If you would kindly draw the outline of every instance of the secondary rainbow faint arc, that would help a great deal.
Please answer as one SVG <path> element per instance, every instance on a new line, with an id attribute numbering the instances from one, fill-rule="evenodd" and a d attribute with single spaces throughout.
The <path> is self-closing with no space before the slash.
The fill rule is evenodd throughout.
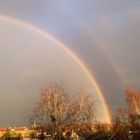
<path id="1" fill-rule="evenodd" d="M 81 67 L 87 75 L 92 82 L 92 83 L 95 87 L 97 92 L 99 95 L 101 102 L 102 100 L 103 105 L 103 109 L 105 114 L 106 120 L 106 122 L 110 123 L 111 121 L 110 113 L 106 102 L 102 92 L 99 86 L 96 81 L 96 80 L 92 75 L 86 66 L 80 59 L 80 58 L 76 56 L 76 54 L 69 49 L 55 37 L 51 35 L 47 32 L 40 29 L 34 26 L 29 24 L 29 23 L 13 18 L 8 16 L 9 17 L 1 15 L 0 14 L 0 19 L 5 20 L 12 22 L 16 24 L 25 26 L 25 27 L 33 30 L 44 36 L 45 36 L 54 41 L 70 55 Z"/>

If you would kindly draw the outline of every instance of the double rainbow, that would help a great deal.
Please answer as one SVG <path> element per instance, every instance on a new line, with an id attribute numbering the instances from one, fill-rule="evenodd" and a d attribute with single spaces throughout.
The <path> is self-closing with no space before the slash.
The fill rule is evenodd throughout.
<path id="1" fill-rule="evenodd" d="M 102 109 L 104 113 L 106 122 L 109 123 L 111 122 L 111 119 L 109 110 L 106 102 L 102 92 L 94 77 L 90 72 L 86 66 L 79 57 L 78 58 L 74 52 L 73 52 L 66 46 L 58 40 L 58 39 L 51 35 L 47 32 L 42 30 L 27 23 L 16 19 L 11 17 L 4 16 L 0 16 L 0 20 L 3 20 L 14 23 L 14 24 L 21 25 L 24 27 L 29 28 L 29 29 L 34 31 L 52 40 L 58 44 L 58 46 L 60 46 L 63 50 L 64 48 L 65 52 L 69 54 L 80 66 L 86 74 L 91 81 L 95 88 L 103 105 L 103 108 Z"/>

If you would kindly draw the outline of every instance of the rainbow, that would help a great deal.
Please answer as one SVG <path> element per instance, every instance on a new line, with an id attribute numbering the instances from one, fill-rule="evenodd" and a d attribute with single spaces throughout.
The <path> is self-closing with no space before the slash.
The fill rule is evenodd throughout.
<path id="1" fill-rule="evenodd" d="M 103 105 L 103 110 L 105 115 L 106 121 L 107 123 L 111 123 L 111 119 L 109 110 L 106 102 L 102 92 L 99 86 L 96 81 L 96 80 L 92 75 L 90 71 L 89 71 L 87 67 L 82 61 L 81 59 L 80 61 L 80 58 L 76 56 L 77 55 L 73 52 L 56 38 L 48 33 L 48 32 L 41 30 L 41 29 L 29 24 L 25 22 L 14 18 L 1 15 L 0 14 L 0 19 L 3 20 L 12 22 L 18 25 L 22 25 L 26 27 L 27 28 L 31 29 L 36 32 L 46 37 L 47 37 L 55 42 L 70 55 L 80 66 L 86 74 L 90 80 L 91 80 L 93 85 L 94 85 L 96 90 L 99 95 L 99 97 Z"/>

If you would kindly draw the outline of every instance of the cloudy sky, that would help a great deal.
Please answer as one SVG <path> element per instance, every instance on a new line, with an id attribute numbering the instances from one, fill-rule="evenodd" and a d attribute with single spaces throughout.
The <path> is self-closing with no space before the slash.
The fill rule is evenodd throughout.
<path id="1" fill-rule="evenodd" d="M 9 0 L 0 0 L 0 15 L 12 17 L 26 22 L 47 32 L 56 37 L 79 57 L 86 64 L 88 68 L 96 79 L 103 92 L 106 99 L 108 105 L 112 113 L 116 110 L 115 109 L 121 105 L 124 105 L 124 90 L 126 86 L 131 86 L 137 89 L 140 89 L 140 81 L 139 74 L 140 66 L 139 62 L 140 42 L 139 36 L 140 36 L 140 0 L 72 0 L 68 1 L 64 0 Z M 1 39 L 1 44 L 3 40 L 3 33 L 0 33 Z M 25 73 L 30 75 L 30 70 L 26 70 Z M 8 26 L 7 24 L 1 23 L 2 26 Z M 40 73 L 39 69 L 36 73 Z M 1 67 L 4 66 L 0 63 Z M 62 62 L 63 58 L 59 63 Z M 3 108 L 1 106 L 1 111 Z M 29 43 L 30 46 L 30 42 L 26 42 Z M 3 83 L 1 79 L 2 85 Z"/>

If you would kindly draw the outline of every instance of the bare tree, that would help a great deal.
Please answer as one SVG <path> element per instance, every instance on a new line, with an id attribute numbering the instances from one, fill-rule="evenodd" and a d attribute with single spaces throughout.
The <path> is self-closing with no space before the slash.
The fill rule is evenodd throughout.
<path id="1" fill-rule="evenodd" d="M 126 87 L 125 93 L 126 97 L 126 101 L 128 105 L 128 108 L 127 109 L 121 108 L 120 107 L 117 111 L 117 115 L 115 121 L 114 120 L 115 124 L 114 124 L 118 129 L 119 130 L 125 129 L 124 128 L 124 126 L 127 126 L 127 129 L 134 130 L 140 130 L 140 106 L 139 108 L 140 102 L 140 92 L 130 87 L 128 87 L 127 89 Z"/>
<path id="2" fill-rule="evenodd" d="M 129 115 L 128 111 L 124 108 L 119 108 L 117 109 L 118 119 L 119 119 L 121 123 L 126 124 L 128 123 L 129 119 Z"/>
<path id="3" fill-rule="evenodd" d="M 89 123 L 89 124 L 93 122 L 93 118 L 95 117 L 95 108 L 93 98 L 92 99 L 90 95 L 86 93 L 85 89 L 81 88 L 80 88 L 78 92 L 73 98 L 72 102 L 71 103 L 71 107 L 69 112 L 73 117 L 71 118 L 74 123 L 81 124 L 85 124 Z"/>
<path id="4" fill-rule="evenodd" d="M 48 84 L 47 84 L 45 88 L 43 90 L 41 94 L 41 96 L 39 104 L 39 110 L 45 114 L 42 115 L 46 118 L 43 118 L 43 124 L 44 122 L 48 124 L 49 123 L 54 122 L 58 124 L 64 123 L 65 121 L 66 115 L 68 110 L 69 100 L 70 102 L 69 95 L 60 84 L 56 83 L 50 83 Z"/>

